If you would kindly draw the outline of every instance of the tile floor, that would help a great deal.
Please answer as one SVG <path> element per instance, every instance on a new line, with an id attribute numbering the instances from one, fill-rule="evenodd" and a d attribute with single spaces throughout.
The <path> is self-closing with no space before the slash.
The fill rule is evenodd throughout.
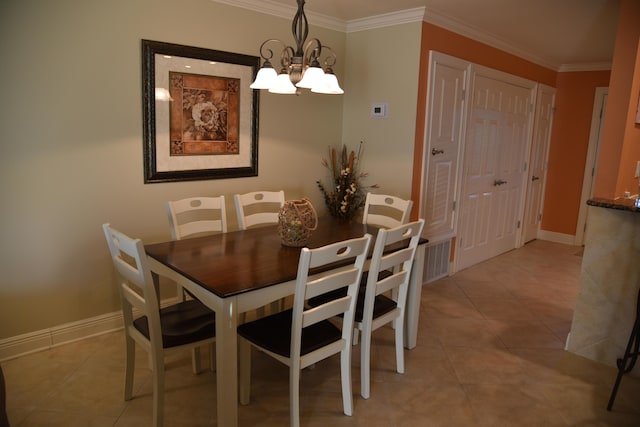
<path id="1" fill-rule="evenodd" d="M 425 286 L 423 290 L 418 347 L 406 353 L 406 374 L 396 374 L 391 329 L 380 329 L 374 336 L 371 399 L 363 400 L 359 395 L 358 346 L 354 352 L 354 417 L 342 415 L 338 359 L 333 358 L 303 372 L 301 387 L 301 422 L 303 426 L 365 426 L 369 427 L 430 426 L 636 426 L 640 426 L 640 379 L 625 376 L 612 413 L 605 409 L 616 372 L 613 368 L 562 351 L 572 317 L 581 259 L 580 248 L 536 240 L 521 248 Z M 124 350 L 122 332 L 116 332 L 3 362 L 8 391 L 8 413 L 12 427 L 71 426 L 148 426 L 151 422 L 151 388 L 145 353 L 138 350 L 134 400 L 123 402 Z M 166 385 L 165 426 L 216 426 L 215 372 L 192 375 L 189 356 L 169 358 Z M 254 352 L 252 403 L 239 408 L 240 426 L 288 426 L 288 374 L 285 368 L 266 356 Z"/>

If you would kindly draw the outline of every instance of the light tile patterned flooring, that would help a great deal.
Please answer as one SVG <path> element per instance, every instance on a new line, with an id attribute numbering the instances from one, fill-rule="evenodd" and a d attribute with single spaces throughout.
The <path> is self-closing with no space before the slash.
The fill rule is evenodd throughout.
<path id="1" fill-rule="evenodd" d="M 616 373 L 615 369 L 563 351 L 576 296 L 581 258 L 579 247 L 536 241 L 518 249 L 425 286 L 423 290 L 418 346 L 406 353 L 406 374 L 396 374 L 391 330 L 385 327 L 374 334 L 371 399 L 363 400 L 359 395 L 358 347 L 354 347 L 354 416 L 342 415 L 338 357 L 333 358 L 303 372 L 301 384 L 301 422 L 303 426 L 362 426 L 373 427 L 426 426 L 468 427 L 485 426 L 640 426 L 640 379 L 625 376 L 612 413 L 605 409 Z M 138 350 L 134 400 L 123 401 L 124 346 L 122 332 L 116 332 L 3 362 L 8 391 L 8 411 L 11 425 L 20 427 L 63 426 L 147 426 L 151 424 L 151 379 L 145 352 Z M 192 375 L 189 355 L 169 358 L 166 382 L 165 426 L 216 426 L 215 372 Z M 288 374 L 286 368 L 266 356 L 253 352 L 252 403 L 239 409 L 240 426 L 288 426 Z"/>

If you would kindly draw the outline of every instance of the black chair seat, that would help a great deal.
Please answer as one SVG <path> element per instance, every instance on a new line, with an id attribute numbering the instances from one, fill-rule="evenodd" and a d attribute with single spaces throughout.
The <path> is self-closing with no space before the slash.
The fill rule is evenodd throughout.
<path id="1" fill-rule="evenodd" d="M 383 295 L 379 295 L 375 297 L 373 319 L 377 318 L 391 311 L 396 308 L 396 303 L 391 299 Z M 354 320 L 357 322 L 362 322 L 363 316 L 364 303 L 366 292 L 366 283 L 368 279 L 368 274 L 366 271 L 362 276 L 357 299 Z M 308 300 L 309 306 L 315 307 L 340 297 L 346 296 L 347 292 L 347 288 L 341 288 Z M 380 280 L 391 275 L 392 273 L 388 271 L 382 271 L 379 275 L 379 280 Z"/>
<path id="2" fill-rule="evenodd" d="M 215 337 L 215 314 L 198 300 L 187 300 L 165 308 L 160 309 L 160 316 L 162 335 L 163 348 L 170 348 L 198 341 L 209 338 Z M 149 339 L 149 330 L 147 316 L 143 316 L 134 320 L 134 327 Z"/>
<path id="3" fill-rule="evenodd" d="M 285 357 L 290 357 L 292 321 L 292 310 L 290 309 L 240 325 L 237 330 L 239 335 L 261 347 L 267 350 Z M 304 355 L 341 339 L 341 330 L 329 321 L 322 321 L 303 329 L 302 333 L 301 350 L 301 355 Z"/>

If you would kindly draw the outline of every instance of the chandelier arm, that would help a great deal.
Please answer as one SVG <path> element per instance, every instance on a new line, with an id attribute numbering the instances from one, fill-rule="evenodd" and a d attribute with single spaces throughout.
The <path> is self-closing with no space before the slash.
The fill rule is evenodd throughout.
<path id="1" fill-rule="evenodd" d="M 276 42 L 280 44 L 286 48 L 287 47 L 284 42 L 278 39 L 267 39 L 261 44 L 260 49 L 260 54 L 262 58 L 266 61 L 267 61 L 273 58 L 273 52 L 270 48 L 266 48 L 267 43 Z"/>
<path id="2" fill-rule="evenodd" d="M 336 64 L 337 60 L 337 56 L 335 52 L 328 46 L 324 45 L 323 48 L 329 51 L 329 55 L 324 59 L 323 64 L 326 68 L 331 68 Z"/>
<path id="3" fill-rule="evenodd" d="M 292 63 L 292 59 L 295 55 L 295 53 L 292 47 L 290 46 L 285 46 L 282 50 L 280 54 L 280 58 L 281 66 L 286 69 L 288 70 Z"/>
<path id="4" fill-rule="evenodd" d="M 311 65 L 319 59 L 322 52 L 322 44 L 318 38 L 311 39 L 305 44 L 303 52 L 304 58 L 304 65 L 307 66 Z M 319 64 L 315 65 L 319 67 Z"/>

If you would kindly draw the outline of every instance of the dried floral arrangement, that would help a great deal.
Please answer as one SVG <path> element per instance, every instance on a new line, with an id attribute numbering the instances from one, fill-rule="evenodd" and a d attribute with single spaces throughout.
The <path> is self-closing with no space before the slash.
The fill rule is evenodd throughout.
<path id="1" fill-rule="evenodd" d="M 361 141 L 359 145 L 357 153 L 352 150 L 349 153 L 345 144 L 339 152 L 335 147 L 329 147 L 329 160 L 323 157 L 322 164 L 330 171 L 331 187 L 325 187 L 321 181 L 315 181 L 323 195 L 329 214 L 334 217 L 343 219 L 350 220 L 355 216 L 359 209 L 364 206 L 366 197 L 366 189 L 371 188 L 378 188 L 379 185 L 363 186 L 361 181 L 368 176 L 368 173 L 359 171 L 359 165 L 363 142 Z"/>

